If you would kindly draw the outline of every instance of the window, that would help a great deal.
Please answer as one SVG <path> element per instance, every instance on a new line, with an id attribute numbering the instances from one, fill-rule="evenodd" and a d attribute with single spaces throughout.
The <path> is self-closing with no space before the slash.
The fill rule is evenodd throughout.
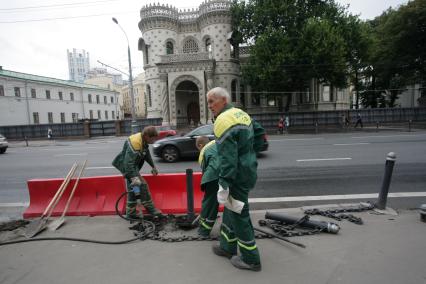
<path id="1" fill-rule="evenodd" d="M 20 97 L 21 96 L 20 92 L 20 88 L 18 87 L 14 87 L 14 93 L 16 97 Z"/>
<path id="2" fill-rule="evenodd" d="M 91 110 L 90 109 L 89 114 L 90 119 L 93 119 L 93 110 Z"/>
<path id="3" fill-rule="evenodd" d="M 98 119 L 101 120 L 101 111 L 99 110 L 97 111 L 98 117 Z"/>
<path id="4" fill-rule="evenodd" d="M 92 103 L 92 98 L 91 94 L 88 94 L 88 102 L 91 103 Z"/>
<path id="5" fill-rule="evenodd" d="M 151 93 L 151 89 L 150 85 L 147 85 L 147 91 L 148 101 L 147 99 L 148 103 L 148 107 L 152 107 Z"/>
<path id="6" fill-rule="evenodd" d="M 166 43 L 166 54 L 173 54 L 174 52 L 173 50 L 174 46 L 173 48 L 173 43 L 169 41 Z"/>
<path id="7" fill-rule="evenodd" d="M 183 53 L 197 53 L 198 51 L 198 45 L 194 38 L 189 38 L 184 42 L 183 49 Z"/>
<path id="8" fill-rule="evenodd" d="M 96 95 L 96 103 L 99 104 L 100 102 L 100 100 L 99 95 Z"/>
<path id="9" fill-rule="evenodd" d="M 105 119 L 108 120 L 108 112 L 109 111 L 105 110 Z"/>
<path id="10" fill-rule="evenodd" d="M 211 44 L 211 40 L 212 39 L 208 38 L 205 40 L 205 44 L 206 52 L 211 52 L 212 50 Z"/>
<path id="11" fill-rule="evenodd" d="M 0 85 L 0 96 L 4 96 L 5 95 L 4 92 L 4 86 L 2 85 Z"/>
<path id="12" fill-rule="evenodd" d="M 104 96 L 104 104 L 107 104 L 107 98 L 108 97 Z"/>
<path id="13" fill-rule="evenodd" d="M 72 122 L 78 122 L 78 113 L 72 113 Z"/>
<path id="14" fill-rule="evenodd" d="M 237 92 L 237 80 L 233 80 L 231 84 L 231 92 L 232 102 L 236 102 Z"/>
<path id="15" fill-rule="evenodd" d="M 323 101 L 325 102 L 329 102 L 330 100 L 330 86 L 323 86 Z"/>
<path id="16" fill-rule="evenodd" d="M 74 94 L 72 93 L 70 93 L 70 100 L 73 101 L 74 101 Z"/>
<path id="17" fill-rule="evenodd" d="M 145 46 L 145 64 L 148 65 L 149 63 L 148 47 L 149 46 Z"/>
<path id="18" fill-rule="evenodd" d="M 50 94 L 50 90 L 46 90 L 46 99 L 50 99 L 51 98 Z"/>
<path id="19" fill-rule="evenodd" d="M 65 123 L 65 113 L 61 112 L 60 114 L 61 118 L 61 123 Z"/>
<path id="20" fill-rule="evenodd" d="M 252 94 L 252 104 L 257 106 L 260 105 L 260 94 L 257 92 L 253 93 Z"/>
<path id="21" fill-rule="evenodd" d="M 112 119 L 115 119 L 115 113 L 116 112 L 112 111 Z"/>
<path id="22" fill-rule="evenodd" d="M 114 99 L 112 95 L 110 98 L 111 99 L 111 103 L 114 103 Z"/>
<path id="23" fill-rule="evenodd" d="M 63 93 L 62 92 L 58 92 L 59 100 L 63 100 Z"/>
<path id="24" fill-rule="evenodd" d="M 36 98 L 36 90 L 32 88 L 31 91 L 31 96 L 32 98 Z"/>
<path id="25" fill-rule="evenodd" d="M 39 113 L 37 112 L 33 112 L 33 118 L 34 124 L 39 124 Z"/>
<path id="26" fill-rule="evenodd" d="M 48 112 L 48 123 L 53 123 L 53 113 L 52 112 Z"/>

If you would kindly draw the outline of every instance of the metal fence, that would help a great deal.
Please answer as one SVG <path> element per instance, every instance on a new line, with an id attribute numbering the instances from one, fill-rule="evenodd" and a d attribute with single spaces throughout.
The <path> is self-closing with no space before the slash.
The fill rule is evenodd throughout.
<path id="1" fill-rule="evenodd" d="M 122 120 L 120 121 L 90 121 L 73 123 L 53 124 L 24 125 L 10 126 L 0 126 L 0 133 L 10 139 L 14 140 L 37 139 L 47 139 L 48 128 L 52 130 L 53 138 L 62 138 L 91 137 L 102 136 L 129 135 L 131 132 L 131 120 Z M 161 125 L 162 121 L 162 118 L 153 118 L 151 119 L 145 119 L 137 120 L 138 130 L 139 132 L 147 125 Z"/>
<path id="2" fill-rule="evenodd" d="M 276 129 L 280 117 L 289 116 L 290 126 L 295 126 L 306 127 L 318 125 L 319 126 L 331 126 L 342 125 L 345 116 L 348 118 L 351 124 L 356 123 L 357 115 L 359 113 L 364 124 L 373 124 L 398 123 L 412 121 L 412 122 L 421 121 L 426 121 L 426 108 L 377 108 L 375 109 L 370 109 L 348 110 L 307 112 L 269 113 L 260 113 L 250 114 L 253 118 L 261 123 L 264 128 L 269 129 Z"/>

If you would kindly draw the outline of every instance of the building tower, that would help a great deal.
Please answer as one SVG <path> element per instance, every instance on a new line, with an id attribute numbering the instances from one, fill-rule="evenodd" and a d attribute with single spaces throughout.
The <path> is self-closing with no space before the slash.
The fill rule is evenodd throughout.
<path id="1" fill-rule="evenodd" d="M 81 50 L 73 48 L 72 52 L 71 52 L 67 49 L 68 64 L 69 70 L 69 76 L 70 80 L 77 82 L 83 83 L 86 78 L 86 73 L 90 71 L 90 66 L 89 53 L 84 50 Z"/>
<path id="2" fill-rule="evenodd" d="M 138 44 L 139 48 L 143 53 L 144 67 L 146 75 L 146 89 L 147 117 L 163 117 L 163 124 L 179 127 L 191 124 L 204 124 L 209 122 L 212 118 L 208 111 L 205 94 L 212 88 L 218 86 L 226 88 L 233 97 L 233 104 L 240 105 L 239 87 L 240 75 L 240 65 L 235 56 L 231 38 L 231 15 L 230 10 L 232 2 L 227 0 L 210 0 L 204 2 L 196 9 L 180 10 L 168 5 L 152 4 L 143 6 L 140 12 L 141 19 L 139 25 L 142 35 Z"/>

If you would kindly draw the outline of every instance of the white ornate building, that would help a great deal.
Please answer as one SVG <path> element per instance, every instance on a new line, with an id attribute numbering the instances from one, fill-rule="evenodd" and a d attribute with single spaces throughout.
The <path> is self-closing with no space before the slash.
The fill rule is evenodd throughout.
<path id="1" fill-rule="evenodd" d="M 190 123 L 207 123 L 211 118 L 211 114 L 208 110 L 205 95 L 209 89 L 220 86 L 226 88 L 231 94 L 234 105 L 246 109 L 249 113 L 282 111 L 286 108 L 292 111 L 302 110 L 339 109 L 349 108 L 349 92 L 338 90 L 330 86 L 323 86 L 312 80 L 311 89 L 304 92 L 296 92 L 292 94 L 272 94 L 252 92 L 250 86 L 242 86 L 240 76 L 240 59 L 243 64 L 248 55 L 248 48 L 233 46 L 230 8 L 233 2 L 229 0 L 206 0 L 197 9 L 187 10 L 180 10 L 169 5 L 151 4 L 143 6 L 140 12 L 139 28 L 142 34 L 138 45 L 143 54 L 146 82 L 147 118 L 163 117 L 163 124 L 175 126 L 186 125 Z"/>

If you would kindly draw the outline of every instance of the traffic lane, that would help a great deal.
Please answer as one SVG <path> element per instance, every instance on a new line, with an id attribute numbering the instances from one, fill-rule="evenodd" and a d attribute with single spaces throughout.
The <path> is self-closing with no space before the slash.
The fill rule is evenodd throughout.
<path id="1" fill-rule="evenodd" d="M 380 192 L 384 174 L 384 164 L 371 165 L 339 166 L 316 168 L 318 167 L 304 167 L 276 168 L 258 171 L 258 179 L 255 188 L 251 193 L 250 197 L 270 197 L 293 196 L 309 196 L 324 195 L 374 193 Z M 419 164 L 414 162 L 413 164 L 395 164 L 390 187 L 390 192 L 421 192 L 426 191 L 426 175 L 423 174 L 426 167 L 426 163 Z"/>

